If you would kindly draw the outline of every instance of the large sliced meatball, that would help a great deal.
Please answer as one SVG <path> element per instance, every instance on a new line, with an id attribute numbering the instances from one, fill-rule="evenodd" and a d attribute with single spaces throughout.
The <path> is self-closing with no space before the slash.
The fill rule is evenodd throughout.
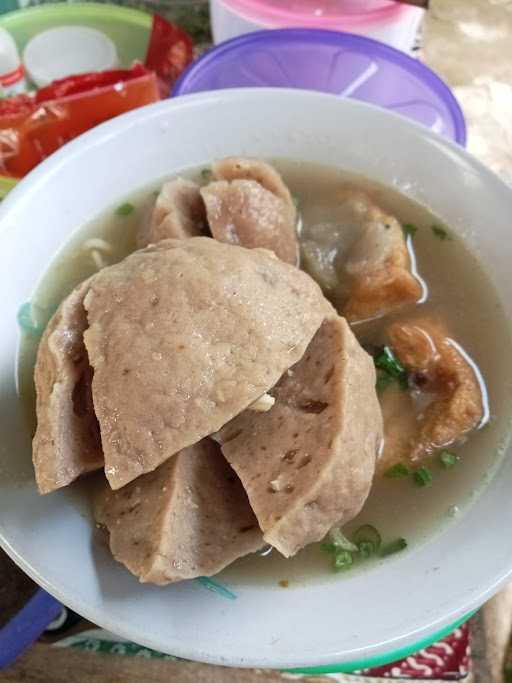
<path id="1" fill-rule="evenodd" d="M 228 181 L 239 180 L 250 180 L 254 181 L 273 194 L 283 200 L 289 211 L 295 217 L 295 206 L 290 192 L 279 173 L 269 164 L 259 159 L 238 157 L 227 157 L 227 158 L 214 162 L 212 166 L 213 177 L 217 180 L 224 180 Z"/>
<path id="2" fill-rule="evenodd" d="M 270 249 L 281 259 L 293 265 L 298 263 L 298 244 L 296 232 L 296 210 L 289 191 L 277 171 L 268 164 L 259 160 L 236 158 L 227 158 L 214 164 L 212 168 L 215 181 L 202 188 L 201 192 L 206 208 L 208 222 L 213 236 L 218 240 L 251 248 L 260 247 Z"/>
<path id="3" fill-rule="evenodd" d="M 167 240 L 145 250 L 134 253 L 118 264 L 104 269 L 93 278 L 85 303 L 90 327 L 85 333 L 85 342 L 94 374 L 92 389 L 95 409 L 100 424 L 106 474 L 112 488 L 119 488 L 143 473 L 151 471 L 175 453 L 214 432 L 268 391 L 288 368 L 300 359 L 328 310 L 320 289 L 308 275 L 274 257 L 269 251 L 245 249 L 206 238 L 193 238 L 186 240 Z"/>
<path id="4" fill-rule="evenodd" d="M 165 183 L 160 190 L 148 220 L 143 223 L 138 234 L 138 247 L 144 247 L 168 238 L 183 239 L 190 237 L 199 236 L 205 232 L 206 221 L 205 206 L 200 194 L 200 188 L 196 183 L 181 178 L 177 178 Z"/>
<path id="5" fill-rule="evenodd" d="M 87 319 L 83 301 L 90 285 L 89 279 L 74 290 L 62 303 L 48 324 L 39 346 L 35 370 L 37 428 L 33 443 L 33 459 L 38 487 L 41 493 L 47 493 L 69 484 L 81 475 L 102 467 L 104 462 L 98 424 L 93 408 L 91 390 L 92 371 L 83 339 L 83 333 L 87 326 Z"/>
<path id="6" fill-rule="evenodd" d="M 223 428 L 218 436 L 224 454 L 242 481 L 266 541 L 288 558 L 309 543 L 322 539 L 333 526 L 346 523 L 359 512 L 369 492 L 375 468 L 376 456 L 382 437 L 382 418 L 375 390 L 375 372 L 372 360 L 361 347 L 343 318 L 335 316 L 326 319 L 310 343 L 303 358 L 285 374 L 279 383 L 271 392 L 276 401 L 268 412 L 245 411 Z"/>
<path id="7" fill-rule="evenodd" d="M 165 584 L 185 579 L 216 574 L 239 557 L 258 550 L 263 544 L 262 534 L 239 479 L 225 460 L 218 445 L 207 439 L 180 452 L 156 469 L 114 493 L 105 481 L 95 502 L 95 520 L 108 529 L 113 557 L 122 563 L 142 582 Z"/>

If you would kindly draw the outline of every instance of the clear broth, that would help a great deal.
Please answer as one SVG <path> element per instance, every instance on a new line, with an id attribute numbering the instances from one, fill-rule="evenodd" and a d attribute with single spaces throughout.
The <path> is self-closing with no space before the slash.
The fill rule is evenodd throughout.
<path id="1" fill-rule="evenodd" d="M 334 225 L 341 218 L 335 197 L 340 184 L 349 182 L 371 192 L 382 207 L 395 215 L 402 224 L 411 223 L 419 228 L 413 240 L 418 272 L 428 285 L 429 294 L 426 302 L 377 321 L 354 326 L 354 331 L 362 343 L 382 344 L 385 329 L 392 320 L 406 319 L 412 315 L 434 313 L 446 321 L 451 333 L 477 364 L 486 382 L 490 403 L 491 419 L 485 427 L 472 434 L 467 443 L 456 449 L 462 461 L 450 471 L 443 470 L 433 458 L 431 465 L 435 481 L 431 488 L 417 488 L 411 479 L 400 480 L 376 479 L 361 514 L 347 526 L 348 532 L 362 524 L 377 526 L 385 542 L 403 536 L 410 545 L 423 543 L 459 517 L 490 480 L 508 441 L 512 389 L 506 378 L 512 375 L 512 346 L 509 325 L 494 288 L 476 257 L 458 236 L 449 240 L 439 240 L 432 232 L 431 225 L 443 223 L 431 211 L 394 190 L 340 170 L 318 165 L 278 160 L 273 162 L 283 176 L 293 195 L 298 198 L 303 226 L 328 222 Z M 114 207 L 79 229 L 54 260 L 37 289 L 32 302 L 40 326 L 44 326 L 58 304 L 74 286 L 98 270 L 89 250 L 84 250 L 84 243 L 91 238 L 100 238 L 112 245 L 112 251 L 105 255 L 108 265 L 117 262 L 135 249 L 135 233 L 161 183 L 144 189 L 128 199 L 135 209 L 129 215 L 118 216 Z M 221 573 L 220 579 L 231 584 L 286 581 L 292 586 L 316 578 L 339 580 L 340 575 L 330 571 L 330 557 L 314 543 L 287 561 L 274 551 L 265 556 L 255 555 L 240 559 Z M 38 341 L 26 335 L 20 348 L 19 385 L 31 427 L 35 427 L 35 403 L 33 372 Z M 376 565 L 375 561 L 360 562 L 357 569 L 366 570 Z M 196 169 L 188 175 L 201 183 L 200 171 Z"/>

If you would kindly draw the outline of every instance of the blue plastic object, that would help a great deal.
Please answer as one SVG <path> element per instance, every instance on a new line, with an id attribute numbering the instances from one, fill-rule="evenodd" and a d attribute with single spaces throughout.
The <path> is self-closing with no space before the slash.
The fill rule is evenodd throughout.
<path id="1" fill-rule="evenodd" d="M 0 670 L 4 669 L 13 663 L 18 656 L 32 644 L 58 615 L 62 608 L 61 604 L 44 590 L 39 589 L 25 605 L 0 631 Z"/>

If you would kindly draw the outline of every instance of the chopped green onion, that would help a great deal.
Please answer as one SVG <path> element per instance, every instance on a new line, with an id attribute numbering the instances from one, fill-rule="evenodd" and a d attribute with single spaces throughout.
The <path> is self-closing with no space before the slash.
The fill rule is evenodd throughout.
<path id="1" fill-rule="evenodd" d="M 418 229 L 414 224 L 404 224 L 403 227 L 403 232 L 406 238 L 407 237 L 414 237 Z"/>
<path id="2" fill-rule="evenodd" d="M 338 527 L 334 527 L 329 533 L 329 539 L 332 544 L 338 550 L 343 550 L 351 552 L 357 552 L 357 546 L 348 539 L 341 531 Z"/>
<path id="3" fill-rule="evenodd" d="M 353 563 L 353 558 L 352 553 L 346 550 L 342 550 L 337 552 L 334 559 L 334 567 L 335 571 L 345 571 L 351 567 Z"/>
<path id="4" fill-rule="evenodd" d="M 236 600 L 238 596 L 226 587 L 212 578 L 208 577 L 201 576 L 195 580 L 205 588 L 227 599 L 232 600 Z"/>
<path id="5" fill-rule="evenodd" d="M 400 388 L 404 390 L 408 389 L 409 384 L 408 381 L 408 376 L 407 372 L 404 372 L 404 373 L 398 380 Z"/>
<path id="6" fill-rule="evenodd" d="M 389 468 L 384 472 L 384 477 L 392 479 L 394 478 L 398 479 L 399 478 L 405 478 L 410 475 L 411 471 L 405 464 L 401 463 L 397 463 Z"/>
<path id="7" fill-rule="evenodd" d="M 389 346 L 385 346 L 379 355 L 375 359 L 375 363 L 376 367 L 384 371 L 393 377 L 398 378 L 406 371 Z"/>
<path id="8" fill-rule="evenodd" d="M 407 547 L 407 543 L 404 538 L 399 538 L 389 543 L 383 545 L 381 536 L 379 532 L 374 526 L 366 524 L 361 526 L 353 533 L 352 538 L 353 543 L 346 541 L 351 548 L 343 548 L 333 542 L 325 542 L 320 545 L 321 549 L 331 554 L 332 558 L 333 567 L 335 571 L 345 571 L 351 568 L 357 558 L 358 557 L 365 561 L 375 555 L 385 557 L 400 551 Z M 340 532 L 336 528 L 335 532 Z"/>
<path id="9" fill-rule="evenodd" d="M 210 181 L 212 177 L 212 173 L 211 169 L 207 168 L 203 168 L 200 172 L 201 179 L 206 182 Z"/>
<path id="10" fill-rule="evenodd" d="M 299 197 L 293 194 L 292 199 L 296 209 L 298 210 L 300 208 L 301 202 Z"/>
<path id="11" fill-rule="evenodd" d="M 379 370 L 377 374 L 376 386 L 376 390 L 379 395 L 391 384 L 395 381 L 393 377 Z"/>
<path id="12" fill-rule="evenodd" d="M 448 232 L 444 227 L 437 225 L 433 225 L 431 228 L 434 235 L 434 236 L 443 241 L 444 240 L 448 240 L 452 239 L 448 233 Z"/>
<path id="13" fill-rule="evenodd" d="M 117 207 L 114 213 L 118 216 L 126 216 L 132 213 L 135 209 L 134 205 L 128 202 L 125 202 Z"/>
<path id="14" fill-rule="evenodd" d="M 423 466 L 417 469 L 414 473 L 414 480 L 417 485 L 421 487 L 430 487 L 433 481 L 433 477 L 431 472 L 428 468 Z"/>
<path id="15" fill-rule="evenodd" d="M 399 538 L 387 544 L 382 547 L 379 553 L 381 557 L 385 557 L 399 552 L 407 547 L 407 541 L 403 538 Z"/>
<path id="16" fill-rule="evenodd" d="M 408 386 L 408 375 L 406 370 L 389 346 L 385 346 L 379 354 L 375 357 L 374 362 L 376 367 L 384 372 L 392 378 L 397 380 L 402 388 L 406 389 Z"/>
<path id="17" fill-rule="evenodd" d="M 44 331 L 44 325 L 40 325 L 35 319 L 33 306 L 30 302 L 26 302 L 19 308 L 17 315 L 17 321 L 20 328 L 24 334 L 34 338 L 40 338 Z"/>
<path id="18" fill-rule="evenodd" d="M 363 554 L 361 547 L 364 544 L 365 549 L 368 550 L 370 545 L 371 545 L 373 549 L 372 554 L 380 548 L 382 542 L 381 535 L 375 527 L 367 524 L 360 527 L 356 530 L 352 536 L 352 541 Z"/>
<path id="19" fill-rule="evenodd" d="M 449 469 L 455 466 L 460 459 L 458 455 L 450 451 L 446 450 L 442 450 L 439 457 L 441 464 L 444 468 Z"/>
<path id="20" fill-rule="evenodd" d="M 336 553 L 337 549 L 334 543 L 329 543 L 325 542 L 320 545 L 321 549 L 326 552 L 331 553 Z"/>
<path id="21" fill-rule="evenodd" d="M 376 550 L 375 546 L 372 542 L 366 541 L 362 541 L 358 546 L 359 551 L 360 555 L 363 559 L 367 559 L 375 554 Z"/>

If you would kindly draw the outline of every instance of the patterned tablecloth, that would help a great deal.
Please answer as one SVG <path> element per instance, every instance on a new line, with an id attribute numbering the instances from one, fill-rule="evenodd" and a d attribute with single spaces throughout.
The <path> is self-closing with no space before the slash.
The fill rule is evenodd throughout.
<path id="1" fill-rule="evenodd" d="M 470 628 L 467 622 L 445 638 L 431 646 L 401 660 L 387 665 L 358 672 L 349 677 L 343 674 L 332 674 L 331 679 L 346 682 L 367 681 L 373 683 L 393 679 L 406 679 L 410 681 L 470 681 Z M 63 608 L 62 612 L 42 638 L 43 642 L 59 647 L 67 647 L 104 654 L 143 657 L 149 659 L 164 659 L 178 661 L 177 658 L 141 646 L 98 628 L 82 619 L 72 611 Z"/>

